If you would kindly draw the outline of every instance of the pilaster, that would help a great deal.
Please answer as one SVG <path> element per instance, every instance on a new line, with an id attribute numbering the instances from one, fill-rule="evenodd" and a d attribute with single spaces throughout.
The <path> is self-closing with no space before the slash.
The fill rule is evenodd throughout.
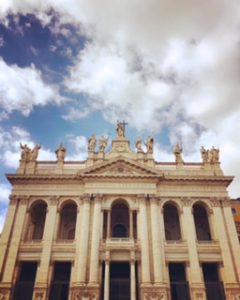
<path id="1" fill-rule="evenodd" d="M 146 199 L 145 195 L 140 195 L 138 196 L 139 206 L 139 230 L 141 253 L 141 271 L 142 285 L 150 284 L 150 264 L 149 247 L 148 226 L 147 218 Z"/>
<path id="2" fill-rule="evenodd" d="M 101 207 L 102 195 L 96 195 L 94 198 L 94 208 L 93 217 L 92 232 L 91 243 L 90 264 L 89 283 L 91 286 L 95 286 L 98 287 L 99 281 L 98 274 L 99 276 L 99 257 L 100 237 L 100 233 L 101 227 L 100 229 L 101 219 Z"/>
<path id="3" fill-rule="evenodd" d="M 155 284 L 159 284 L 163 282 L 163 268 L 164 262 L 163 262 L 161 254 L 163 245 L 161 244 L 159 231 L 160 229 L 160 225 L 159 220 L 160 216 L 159 211 L 158 200 L 155 196 L 151 196 L 150 199 L 151 219 L 151 223 L 152 241 L 153 261 L 154 278 L 154 282 Z"/>
<path id="4" fill-rule="evenodd" d="M 215 231 L 217 234 L 217 238 L 218 238 L 222 254 L 223 266 L 223 272 L 222 277 L 223 275 L 223 280 L 226 284 L 229 283 L 236 283 L 236 274 L 234 268 L 233 261 L 231 255 L 231 250 L 229 246 L 229 243 L 226 230 L 226 227 L 224 223 L 224 217 L 223 219 L 222 209 L 219 205 L 215 204 L 213 208 L 214 221 Z"/>
<path id="5" fill-rule="evenodd" d="M 91 197 L 89 194 L 85 194 L 81 199 L 82 202 L 80 212 L 78 213 L 76 227 L 76 235 L 75 233 L 76 241 L 76 245 L 75 264 L 74 264 L 72 280 L 73 285 L 81 286 L 85 284 L 86 282 L 86 271 L 87 267 L 88 249 L 89 229 L 90 209 L 90 205 Z"/>
<path id="6" fill-rule="evenodd" d="M 59 198 L 54 196 L 49 199 L 48 211 L 47 212 L 42 242 L 42 251 L 40 263 L 38 267 L 36 276 L 34 292 L 34 299 L 37 299 L 37 295 L 42 297 L 41 300 L 43 300 L 47 299 L 47 295 L 46 292 L 48 284 L 49 275 L 49 271 L 51 255 L 52 245 L 54 237 L 54 232 L 57 214 L 57 210 Z"/>
<path id="7" fill-rule="evenodd" d="M 13 278 L 13 275 L 17 257 L 19 247 L 21 239 L 23 226 L 26 213 L 27 209 L 28 199 L 26 196 L 22 196 L 19 200 L 18 199 L 19 203 L 17 210 L 16 215 L 15 225 L 13 229 L 11 240 L 9 244 L 9 250 L 7 254 L 6 261 L 6 268 L 5 268 L 3 273 L 2 282 L 7 283 L 11 283 Z"/>
<path id="8" fill-rule="evenodd" d="M 1 274 L 0 278 L 1 278 L 4 268 L 6 256 L 8 251 L 9 245 L 11 241 L 11 234 L 14 228 L 13 228 L 15 221 L 16 214 L 18 207 L 18 200 L 16 196 L 13 195 L 9 197 L 10 200 L 4 226 L 1 236 L 0 241 L 0 274 Z"/>

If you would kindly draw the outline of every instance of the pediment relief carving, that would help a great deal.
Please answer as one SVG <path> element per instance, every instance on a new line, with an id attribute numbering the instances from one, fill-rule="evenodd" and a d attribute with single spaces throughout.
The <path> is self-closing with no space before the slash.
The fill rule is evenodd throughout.
<path id="1" fill-rule="evenodd" d="M 90 167 L 89 168 L 84 170 L 80 170 L 77 175 L 88 176 L 119 176 L 123 177 L 132 176 L 157 176 L 162 175 L 157 171 L 152 168 L 148 167 L 147 167 L 134 161 L 126 160 L 125 158 L 121 158 L 117 160 L 115 159 L 111 161 L 101 163 L 101 164 Z"/>

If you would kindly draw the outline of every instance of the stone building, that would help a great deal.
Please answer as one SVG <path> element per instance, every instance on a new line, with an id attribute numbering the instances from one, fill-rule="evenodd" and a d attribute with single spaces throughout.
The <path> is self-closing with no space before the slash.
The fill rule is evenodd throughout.
<path id="1" fill-rule="evenodd" d="M 236 198 L 238 199 L 231 199 L 231 203 L 232 211 L 235 223 L 238 236 L 239 242 L 240 240 L 240 198 Z"/>
<path id="2" fill-rule="evenodd" d="M 26 145 L 21 145 L 22 151 L 20 163 L 16 173 L 6 175 L 12 186 L 7 216 L 0 242 L 0 299 L 9 300 L 133 300 L 225 300 L 240 299 L 240 249 L 228 195 L 226 188 L 234 178 L 224 175 L 220 167 L 218 149 L 201 149 L 202 162 L 196 163 L 183 162 L 181 146 L 177 145 L 174 150 L 175 162 L 164 163 L 155 161 L 153 157 L 154 141 L 150 136 L 143 151 L 141 139 L 137 139 L 134 152 L 130 147 L 130 142 L 125 136 L 124 123 L 118 123 L 116 138 L 112 140 L 110 149 L 106 151 L 108 141 L 103 137 L 97 142 L 94 135 L 89 138 L 87 161 L 65 161 L 66 150 L 62 144 L 56 151 L 56 161 L 38 161 L 37 157 L 40 146 L 31 149 Z"/>

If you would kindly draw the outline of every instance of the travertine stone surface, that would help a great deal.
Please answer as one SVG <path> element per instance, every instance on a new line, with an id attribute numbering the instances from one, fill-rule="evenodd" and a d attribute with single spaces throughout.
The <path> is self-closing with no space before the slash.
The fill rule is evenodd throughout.
<path id="1" fill-rule="evenodd" d="M 56 152 L 56 161 L 38 161 L 37 156 L 41 146 L 37 145 L 32 151 L 27 145 L 22 146 L 21 160 L 16 174 L 7 174 L 8 179 L 13 186 L 6 220 L 0 241 L 0 299 L 9 300 L 19 277 L 19 272 L 22 262 L 37 262 L 37 270 L 33 293 L 33 300 L 48 300 L 56 262 L 71 262 L 71 274 L 69 282 L 69 300 L 110 300 L 111 264 L 127 262 L 129 267 L 129 287 L 131 300 L 136 300 L 139 294 L 142 300 L 171 300 L 169 273 L 169 263 L 180 263 L 184 264 L 192 300 L 206 300 L 206 295 L 202 267 L 203 263 L 215 263 L 219 268 L 219 278 L 223 283 L 227 300 L 236 299 L 240 296 L 240 249 L 227 191 L 233 177 L 224 175 L 221 169 L 218 149 L 201 149 L 202 161 L 198 163 L 185 162 L 182 157 L 182 148 L 178 145 L 174 151 L 172 162 L 158 162 L 154 160 L 153 145 L 154 141 L 152 137 L 147 138 L 147 150 L 143 151 L 141 138 L 137 138 L 135 151 L 125 133 L 125 122 L 117 124 L 117 137 L 111 141 L 110 150 L 106 152 L 108 140 L 104 136 L 98 142 L 94 135 L 88 140 L 88 157 L 86 161 L 74 162 L 65 160 L 66 147 L 60 146 Z M 195 204 L 201 205 L 206 212 L 212 239 L 197 241 L 196 226 L 194 219 L 193 208 Z M 31 225 L 38 232 L 38 226 L 44 226 L 42 239 L 26 239 L 32 207 L 40 200 L 47 205 L 44 225 L 41 225 L 41 211 Z M 164 216 L 166 204 L 177 210 L 181 238 L 166 240 L 166 230 L 171 230 L 175 223 L 166 224 Z M 66 209 L 64 223 L 60 226 L 63 215 L 63 206 L 69 203 L 75 204 Z M 62 229 L 66 231 L 66 239 L 60 239 L 59 235 Z M 118 213 L 113 214 L 114 208 Z"/>

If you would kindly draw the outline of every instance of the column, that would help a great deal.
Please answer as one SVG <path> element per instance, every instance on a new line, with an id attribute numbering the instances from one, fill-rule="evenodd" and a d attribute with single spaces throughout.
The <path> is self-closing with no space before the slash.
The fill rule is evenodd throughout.
<path id="1" fill-rule="evenodd" d="M 94 199 L 94 210 L 93 214 L 92 235 L 91 244 L 90 265 L 90 269 L 89 280 L 90 284 L 98 284 L 99 266 L 99 255 L 100 237 L 100 233 L 101 227 L 100 229 L 101 219 L 100 221 L 101 213 L 100 215 L 101 209 L 101 203 L 102 197 L 98 194 Z"/>
<path id="2" fill-rule="evenodd" d="M 130 299 L 132 300 L 136 300 L 136 286 L 135 269 L 135 264 L 134 253 L 131 254 L 130 267 L 130 292 L 131 296 Z"/>
<path id="3" fill-rule="evenodd" d="M 19 247 L 21 239 L 23 226 L 26 214 L 27 207 L 28 201 L 27 197 L 21 197 L 19 201 L 20 201 L 18 209 L 16 215 L 15 225 L 13 229 L 12 237 L 9 246 L 9 250 L 6 259 L 6 263 L 5 265 L 6 267 L 3 274 L 3 282 L 10 283 L 12 282 L 13 275 Z"/>
<path id="4" fill-rule="evenodd" d="M 223 281 L 226 283 L 235 283 L 236 279 L 235 272 L 230 250 L 229 243 L 227 236 L 226 229 L 222 212 L 222 208 L 220 207 L 220 203 L 218 200 L 217 202 L 213 208 L 214 219 L 215 231 L 217 233 L 217 237 L 219 241 L 222 255 L 224 269 L 223 267 L 223 272 L 224 270 L 223 277 L 224 275 Z"/>
<path id="5" fill-rule="evenodd" d="M 18 205 L 18 199 L 14 196 L 10 196 L 9 198 L 10 200 L 3 230 L 1 235 L 0 242 L 0 274 L 2 274 L 4 266 L 5 259 L 6 253 L 7 255 L 8 246 L 10 242 L 11 237 L 11 233 L 13 230 L 13 228 L 15 220 L 15 216 L 17 211 Z"/>
<path id="6" fill-rule="evenodd" d="M 183 234 L 185 238 L 187 241 L 189 254 L 190 270 L 189 274 L 190 278 L 189 279 L 191 283 L 202 283 L 202 274 L 199 263 L 197 247 L 196 238 L 196 233 L 194 220 L 192 212 L 191 201 L 190 199 L 186 199 L 182 200 L 183 204 L 184 204 L 183 209 L 183 213 L 181 216 L 181 220 L 183 227 Z"/>
<path id="7" fill-rule="evenodd" d="M 133 210 L 129 210 L 129 236 L 132 240 L 134 236 L 133 233 Z"/>
<path id="8" fill-rule="evenodd" d="M 138 221 L 139 226 L 139 230 L 138 230 L 140 238 L 141 248 L 141 264 L 142 282 L 143 284 L 148 283 L 150 283 L 150 270 L 149 249 L 149 243 L 148 230 L 147 217 L 146 200 L 144 195 L 138 197 L 139 203 L 139 223 Z"/>
<path id="9" fill-rule="evenodd" d="M 85 283 L 86 281 L 87 260 L 88 256 L 88 250 L 89 230 L 90 208 L 90 195 L 84 195 L 81 199 L 82 201 L 81 210 L 78 214 L 75 238 L 76 236 L 76 250 L 75 261 L 76 267 L 74 268 L 75 278 L 76 283 L 81 285 Z"/>
<path id="10" fill-rule="evenodd" d="M 48 210 L 46 216 L 46 217 L 43 236 L 42 243 L 42 249 L 41 260 L 37 271 L 36 278 L 36 282 L 35 286 L 39 288 L 43 288 L 47 286 L 51 255 L 52 248 L 52 244 L 55 237 L 54 236 L 54 232 L 56 224 L 57 211 L 59 198 L 57 197 L 51 197 L 49 201 Z"/>
<path id="11" fill-rule="evenodd" d="M 160 218 L 159 212 L 158 201 L 156 197 L 152 197 L 150 198 L 151 218 L 151 222 L 152 242 L 153 260 L 154 278 L 154 282 L 160 284 L 163 280 L 163 266 L 165 262 L 163 262 L 161 254 L 162 246 L 160 239 L 160 224 L 159 220 Z"/>
<path id="12" fill-rule="evenodd" d="M 107 239 L 109 239 L 111 235 L 111 211 L 109 210 L 107 210 Z"/>
<path id="13" fill-rule="evenodd" d="M 105 269 L 104 286 L 104 300 L 109 300 L 109 296 L 110 282 L 110 266 L 109 253 L 106 253 L 105 265 Z"/>
<path id="14" fill-rule="evenodd" d="M 73 265 L 72 265 L 70 282 L 71 286 L 75 286 L 79 276 L 79 261 L 78 261 L 80 257 L 80 244 L 81 230 L 81 226 L 83 215 L 83 199 L 80 197 L 79 196 L 77 211 L 76 225 L 75 232 L 75 242 L 76 246 L 75 251 L 75 256 Z"/>
<path id="15" fill-rule="evenodd" d="M 235 270 L 237 275 L 238 283 L 240 280 L 240 270 L 238 267 L 240 260 L 240 247 L 238 238 L 232 212 L 230 204 L 230 200 L 223 202 L 223 209 L 224 217 L 227 229 L 228 237 L 229 237 L 230 247 L 231 249 L 234 262 Z"/>

